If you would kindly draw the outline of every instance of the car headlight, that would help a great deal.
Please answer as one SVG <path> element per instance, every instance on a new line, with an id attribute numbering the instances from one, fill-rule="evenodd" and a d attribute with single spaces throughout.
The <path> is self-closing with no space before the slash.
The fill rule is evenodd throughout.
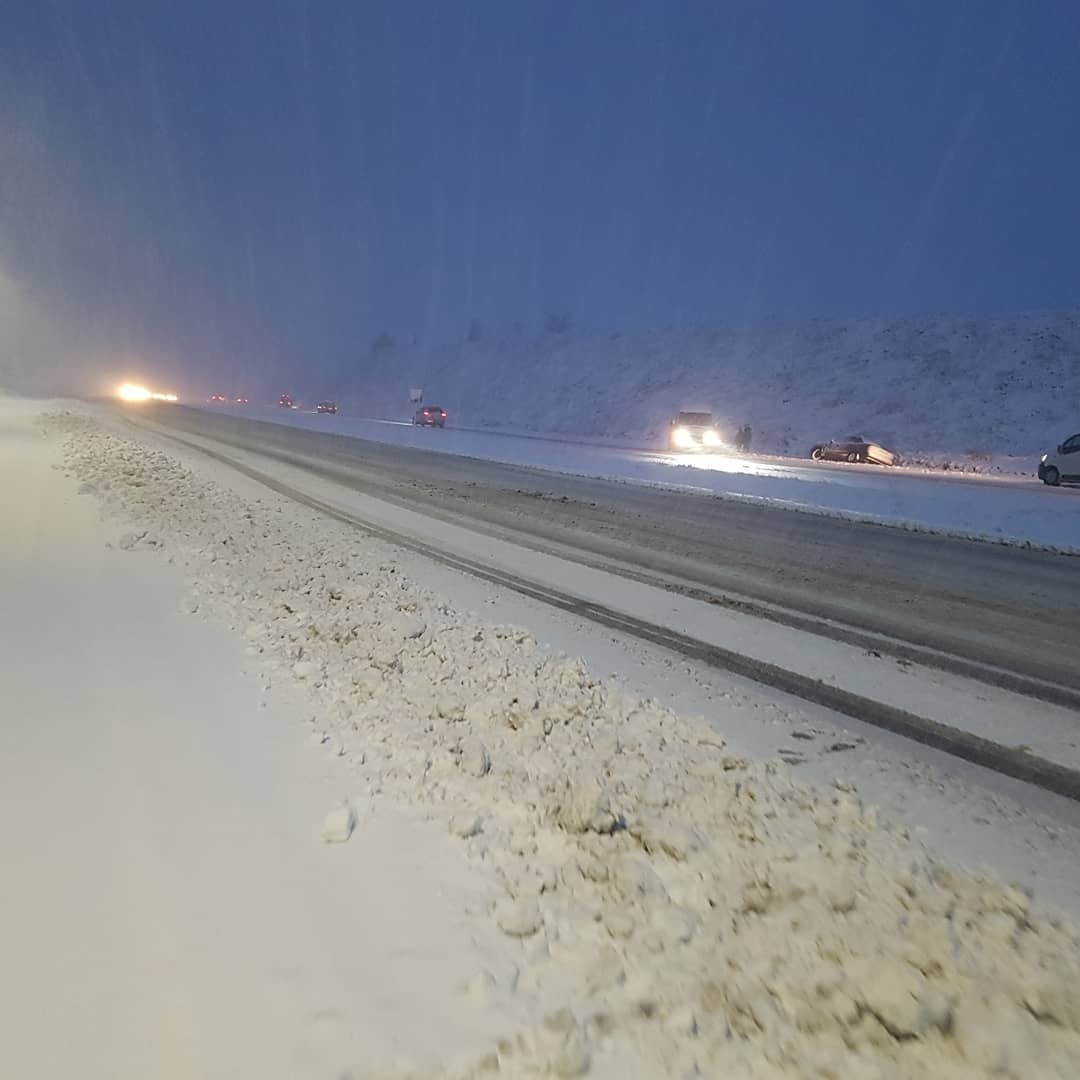
<path id="1" fill-rule="evenodd" d="M 1041 463 L 1045 464 L 1047 460 L 1048 456 L 1048 454 L 1043 454 L 1041 458 Z"/>
<path id="2" fill-rule="evenodd" d="M 122 400 L 128 402 L 143 402 L 151 399 L 152 395 L 149 389 L 140 385 L 132 384 L 123 384 L 116 391 L 117 396 Z"/>
<path id="3" fill-rule="evenodd" d="M 691 432 L 682 426 L 673 430 L 671 440 L 673 445 L 680 448 L 687 448 L 693 445 L 693 438 Z"/>
<path id="4" fill-rule="evenodd" d="M 709 428 L 704 431 L 702 439 L 704 445 L 714 447 L 721 445 L 721 439 L 719 434 L 715 429 Z"/>

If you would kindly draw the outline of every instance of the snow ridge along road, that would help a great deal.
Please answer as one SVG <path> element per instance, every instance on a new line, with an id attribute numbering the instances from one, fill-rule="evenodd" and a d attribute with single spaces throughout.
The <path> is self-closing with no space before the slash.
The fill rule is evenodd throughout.
<path id="1" fill-rule="evenodd" d="M 896 680 L 877 670 L 871 679 L 876 695 L 860 694 L 819 676 L 814 668 L 785 667 L 764 658 L 783 650 L 783 643 L 771 642 L 763 655 L 748 645 L 745 631 L 739 634 L 736 646 L 750 653 L 696 638 L 627 611 L 627 591 L 606 587 L 585 596 L 568 593 L 553 585 L 550 571 L 544 580 L 508 571 L 489 546 L 481 562 L 466 554 L 475 548 L 475 537 L 465 536 L 455 543 L 448 527 L 441 531 L 439 547 L 421 538 L 430 534 L 426 523 L 395 518 L 394 528 L 346 510 L 340 500 L 328 502 L 310 495 L 310 462 L 278 455 L 266 458 L 262 470 L 214 447 L 210 441 L 165 437 L 231 467 L 289 499 L 395 545 L 626 634 L 630 634 L 762 684 L 1074 800 L 1080 801 L 1080 754 L 1073 754 L 1068 765 L 1033 753 L 1030 742 L 1021 750 L 983 735 L 891 704 L 887 694 L 896 691 Z M 1006 697 L 1007 706 L 1016 717 L 1026 716 L 1027 738 L 1040 745 L 1040 725 L 1048 729 L 1041 742 L 1050 754 L 1061 753 L 1072 735 L 1073 714 Z M 1002 684 L 1070 708 L 1080 708 L 1080 692 L 957 661 L 962 670 L 996 686 Z M 937 708 L 942 714 L 979 727 L 986 698 L 961 682 L 950 695 L 939 683 Z M 853 660 L 842 650 L 821 665 L 831 670 L 841 670 Z M 818 635 L 844 637 L 840 627 L 819 623 L 812 628 Z M 743 607 L 736 618 L 744 623 L 760 613 Z M 284 482 L 265 469 L 280 475 L 285 464 L 295 483 Z M 637 610 L 652 610 L 656 598 L 647 596 Z M 948 668 L 949 657 L 935 655 L 935 666 Z M 610 594 L 619 610 L 595 599 Z M 891 643 L 875 638 L 872 643 L 889 652 Z M 906 668 L 902 681 L 907 682 L 919 672 Z M 564 569 L 557 579 L 572 577 Z M 792 651 L 805 653 L 796 643 Z M 925 662 L 926 650 L 917 653 Z M 857 642 L 865 653 L 865 640 Z M 973 713 L 971 701 L 980 703 Z"/>
<path id="2" fill-rule="evenodd" d="M 214 482 L 154 447 L 112 437 L 81 416 L 52 417 L 49 430 L 64 434 L 67 469 L 110 513 L 127 521 L 126 551 L 168 554 L 188 576 L 192 612 L 237 626 L 274 679 L 298 686 L 311 702 L 316 731 L 348 762 L 372 806 L 422 804 L 461 844 L 478 876 L 498 882 L 501 898 L 475 916 L 501 933 L 513 950 L 514 964 L 480 972 L 464 990 L 483 1009 L 533 1018 L 463 1066 L 424 1061 L 406 1072 L 362 1061 L 351 1075 L 634 1077 L 729 1075 L 774 1078 L 814 1075 L 1072 1077 L 1080 1064 L 1080 944 L 1072 924 L 1043 916 L 1023 892 L 943 866 L 898 834 L 883 828 L 844 782 L 824 792 L 797 784 L 782 767 L 732 756 L 715 727 L 685 719 L 589 674 L 581 663 L 540 647 L 527 632 L 460 615 L 439 595 L 405 579 L 395 550 L 271 494 L 254 498 Z"/>

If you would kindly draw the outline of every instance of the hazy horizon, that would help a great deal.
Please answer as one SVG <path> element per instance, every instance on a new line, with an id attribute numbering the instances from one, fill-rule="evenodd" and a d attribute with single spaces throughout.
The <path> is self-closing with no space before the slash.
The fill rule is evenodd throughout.
<path id="1" fill-rule="evenodd" d="M 999 314 L 1073 307 L 1080 299 L 1075 178 L 1080 152 L 1069 135 L 1080 90 L 1080 9 L 1052 0 L 1021 8 L 1008 0 L 876 6 L 845 0 L 820 3 L 426 3 L 196 3 L 159 11 L 129 0 L 93 6 L 15 0 L 0 18 L 0 364 L 64 377 L 148 364 L 173 382 L 227 370 L 250 380 L 308 368 L 327 372 L 363 358 L 377 333 L 434 343 L 461 339 L 474 318 L 490 332 L 540 331 L 548 313 L 568 313 L 579 327 L 620 331 L 946 313 Z"/>

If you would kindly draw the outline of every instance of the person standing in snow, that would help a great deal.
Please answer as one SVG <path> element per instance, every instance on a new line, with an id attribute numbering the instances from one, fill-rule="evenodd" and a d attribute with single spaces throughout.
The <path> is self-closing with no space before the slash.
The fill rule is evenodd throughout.
<path id="1" fill-rule="evenodd" d="M 741 448 L 744 453 L 748 453 L 750 450 L 752 439 L 752 430 L 750 425 L 746 424 L 743 429 L 741 435 L 742 444 Z"/>

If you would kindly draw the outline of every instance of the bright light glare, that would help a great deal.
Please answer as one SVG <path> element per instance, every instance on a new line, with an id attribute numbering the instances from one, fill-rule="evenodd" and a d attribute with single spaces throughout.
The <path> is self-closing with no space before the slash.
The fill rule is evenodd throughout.
<path id="1" fill-rule="evenodd" d="M 683 448 L 690 448 L 693 444 L 693 439 L 692 435 L 688 429 L 681 427 L 675 429 L 672 434 L 672 442 L 676 447 Z"/>
<path id="2" fill-rule="evenodd" d="M 720 435 L 715 429 L 707 428 L 703 434 L 702 440 L 704 445 L 709 446 L 719 446 L 721 443 Z"/>
<path id="3" fill-rule="evenodd" d="M 117 391 L 117 395 L 122 400 L 130 402 L 140 402 L 149 400 L 151 397 L 151 391 L 145 387 L 133 384 L 122 384 Z"/>
<path id="4" fill-rule="evenodd" d="M 150 400 L 155 400 L 167 402 L 175 402 L 179 399 L 175 393 L 168 393 L 154 392 L 143 386 L 125 383 L 118 387 L 116 394 L 122 400 L 128 402 L 144 402 Z"/>

